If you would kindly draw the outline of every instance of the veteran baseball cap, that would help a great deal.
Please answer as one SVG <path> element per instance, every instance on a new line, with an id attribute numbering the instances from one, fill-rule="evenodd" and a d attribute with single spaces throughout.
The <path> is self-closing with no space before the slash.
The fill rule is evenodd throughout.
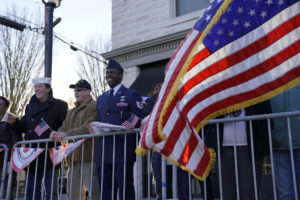
<path id="1" fill-rule="evenodd" d="M 85 88 L 89 90 L 91 90 L 91 85 L 86 80 L 80 79 L 82 80 L 77 81 L 77 83 L 73 84 L 72 83 L 69 87 L 73 89 L 77 87 L 78 88 Z"/>

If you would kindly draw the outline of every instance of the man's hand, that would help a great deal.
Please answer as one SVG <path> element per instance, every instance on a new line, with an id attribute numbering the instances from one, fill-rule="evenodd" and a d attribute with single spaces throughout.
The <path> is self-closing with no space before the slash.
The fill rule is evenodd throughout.
<path id="1" fill-rule="evenodd" d="M 56 136 L 57 132 L 56 131 L 52 131 L 50 134 L 49 138 L 52 139 L 56 139 Z"/>
<path id="2" fill-rule="evenodd" d="M 9 125 L 13 125 L 14 124 L 16 120 L 16 116 L 12 115 L 14 114 L 8 113 L 6 119 L 3 121 L 6 121 Z"/>
<path id="3" fill-rule="evenodd" d="M 53 139 L 57 141 L 57 142 L 61 142 L 62 138 L 66 136 L 67 134 L 64 132 L 52 131 L 50 135 L 50 139 Z"/>

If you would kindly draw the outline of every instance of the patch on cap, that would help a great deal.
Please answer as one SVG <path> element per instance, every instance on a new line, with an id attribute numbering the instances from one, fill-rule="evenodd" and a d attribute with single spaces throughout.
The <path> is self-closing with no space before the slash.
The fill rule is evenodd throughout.
<path id="1" fill-rule="evenodd" d="M 85 88 L 91 90 L 91 85 L 85 80 L 82 79 L 78 81 L 74 84 L 71 84 L 69 87 L 73 89 L 77 87 L 78 88 Z"/>

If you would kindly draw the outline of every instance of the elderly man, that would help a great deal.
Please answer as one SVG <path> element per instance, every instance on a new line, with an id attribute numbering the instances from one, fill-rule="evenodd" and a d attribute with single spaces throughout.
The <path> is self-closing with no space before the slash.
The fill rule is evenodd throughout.
<path id="1" fill-rule="evenodd" d="M 112 195 L 115 195 L 117 188 L 119 192 L 119 199 L 126 199 L 130 200 L 135 199 L 135 195 L 133 183 L 133 167 L 135 160 L 136 134 L 127 134 L 125 135 L 119 135 L 115 136 L 115 143 L 113 136 L 107 136 L 103 139 L 101 136 L 99 139 L 97 155 L 97 161 L 98 179 L 100 187 L 103 185 L 102 195 L 102 199 L 112 199 Z M 123 77 L 123 69 L 120 64 L 113 60 L 110 60 L 106 68 L 106 80 L 111 89 L 98 97 L 97 103 L 98 121 L 116 125 L 120 125 L 126 121 L 131 121 L 132 113 L 138 117 L 142 117 L 143 106 L 140 95 L 135 91 L 124 87 L 121 82 Z M 114 193 L 112 194 L 112 178 L 115 179 Z M 103 159 L 102 156 L 102 148 L 105 148 L 103 153 L 104 157 Z M 126 136 L 126 148 L 125 150 L 124 146 Z M 126 149 L 126 159 L 124 157 L 124 152 Z M 114 168 L 114 178 L 113 175 L 113 166 Z M 125 182 L 124 179 L 125 174 L 126 175 Z M 102 159 L 105 161 L 102 164 Z M 125 197 L 122 196 L 125 192 Z M 112 154 L 114 150 L 115 154 Z M 124 170 L 126 171 L 124 176 Z"/>
<path id="2" fill-rule="evenodd" d="M 66 118 L 63 123 L 61 127 L 55 132 L 51 132 L 51 138 L 55 139 L 59 141 L 66 136 L 71 136 L 87 134 L 88 132 L 86 127 L 89 123 L 93 121 L 97 121 L 96 102 L 92 99 L 91 94 L 91 85 L 85 80 L 80 80 L 75 84 L 70 85 L 70 88 L 74 89 L 74 93 L 76 101 L 74 108 L 68 111 Z M 91 195 L 91 199 L 99 199 L 99 191 L 97 187 L 97 178 L 96 171 L 91 172 L 91 157 L 93 148 L 92 143 L 92 139 L 88 139 L 84 144 L 84 161 L 81 160 L 81 156 L 82 151 L 81 148 L 76 149 L 74 155 L 74 164 L 72 160 L 70 155 L 67 159 L 68 171 L 68 199 L 78 199 L 82 193 L 84 193 L 83 199 L 87 196 Z M 81 176 L 83 179 L 82 186 L 84 186 L 84 190 L 80 195 L 80 184 Z M 83 173 L 81 174 L 81 161 L 83 162 Z M 91 177 L 90 173 L 94 174 L 93 175 L 93 179 L 91 182 L 90 177 Z M 71 169 L 72 163 L 73 165 L 73 174 L 71 173 Z M 90 187 L 93 180 L 93 188 Z M 96 169 L 95 164 L 93 169 Z M 72 177 L 72 183 L 71 181 L 71 175 Z M 70 191 L 72 185 L 72 191 Z"/>
<path id="3" fill-rule="evenodd" d="M 45 139 L 49 137 L 51 132 L 50 128 L 44 131 L 36 128 L 43 124 L 47 123 L 49 127 L 53 130 L 57 130 L 61 125 L 66 115 L 68 107 L 67 108 L 67 103 L 61 100 L 53 98 L 52 93 L 51 84 L 50 86 L 51 79 L 47 77 L 42 78 L 37 78 L 33 80 L 34 86 L 35 95 L 33 95 L 25 109 L 25 114 L 20 121 L 12 116 L 13 115 L 8 115 L 7 121 L 12 127 L 20 132 L 25 132 L 25 140 Z M 42 189 L 42 180 L 44 176 L 44 152 L 38 158 L 37 174 L 35 173 L 36 169 L 36 162 L 32 162 L 27 169 L 29 174 L 28 179 L 26 195 L 26 200 L 34 199 L 38 200 L 43 199 L 41 189 Z M 53 189 L 51 192 L 52 174 L 53 165 L 48 154 L 47 159 L 45 176 L 44 181 L 46 192 L 46 199 L 50 200 L 52 195 L 52 200 L 57 199 L 57 170 L 55 170 L 54 177 L 54 184 Z M 50 142 L 48 145 L 48 149 L 54 147 L 54 142 Z M 41 148 L 45 148 L 45 144 L 40 144 L 39 147 Z M 36 148 L 38 144 L 32 144 L 31 147 Z M 32 193 L 35 191 L 35 194 Z"/>

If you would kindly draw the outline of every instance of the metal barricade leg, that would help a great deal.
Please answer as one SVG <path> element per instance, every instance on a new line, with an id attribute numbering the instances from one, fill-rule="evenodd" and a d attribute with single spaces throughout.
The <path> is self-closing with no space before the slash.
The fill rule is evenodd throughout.
<path id="1" fill-rule="evenodd" d="M 101 159 L 102 157 L 101 163 L 101 167 L 98 167 L 97 172 L 98 170 L 98 180 L 100 187 L 100 200 L 102 200 L 104 195 L 103 192 L 104 192 L 103 188 L 103 184 L 104 168 L 104 156 L 105 142 L 105 138 L 107 138 L 103 136 L 102 139 L 102 153 L 101 157 L 102 155 Z"/>
<path id="2" fill-rule="evenodd" d="M 59 188 L 58 186 L 59 190 L 59 198 L 57 199 L 61 200 L 62 198 L 63 189 L 64 185 L 64 169 L 65 163 L 63 159 L 62 164 L 62 166 L 60 170 L 59 177 Z"/>
<path id="3" fill-rule="evenodd" d="M 172 194 L 173 198 L 178 198 L 177 188 L 178 182 L 177 184 L 178 180 L 177 182 L 178 178 L 178 172 L 177 174 L 178 170 L 177 167 L 174 165 L 172 165 L 172 179 L 173 177 L 172 182 Z"/>
<path id="4" fill-rule="evenodd" d="M 159 153 L 155 152 L 153 152 L 152 155 L 152 166 L 154 178 L 155 182 L 156 196 L 158 199 L 162 199 L 162 163 L 162 159 Z"/>
<path id="5" fill-rule="evenodd" d="M 162 190 L 162 198 L 163 200 L 167 198 L 167 184 L 166 169 L 166 162 L 162 157 L 161 160 L 162 158 L 161 163 L 161 178 L 162 184 L 161 182 Z"/>
<path id="6" fill-rule="evenodd" d="M 45 180 L 44 178 L 46 193 L 46 199 L 53 200 L 57 200 L 58 192 L 57 194 L 58 173 L 58 169 L 54 169 L 54 171 L 53 172 L 51 168 L 51 170 L 47 170 L 46 173 Z"/>
<path id="7" fill-rule="evenodd" d="M 33 171 L 32 173 L 29 169 L 28 175 L 27 182 L 26 199 L 41 199 L 41 192 L 42 185 L 43 173 L 36 173 Z M 41 191 L 40 192 L 36 192 L 39 191 Z"/>
<path id="8" fill-rule="evenodd" d="M 294 162 L 295 155 L 299 155 L 300 153 L 296 152 L 296 149 L 294 153 L 293 149 L 292 136 L 291 132 L 291 128 L 290 117 L 287 117 L 288 133 L 289 144 L 290 150 L 289 148 L 290 152 L 290 156 L 291 164 L 293 185 L 295 199 L 298 199 L 298 193 L 300 191 L 297 191 L 296 174 L 295 167 L 295 160 Z"/>
<path id="9" fill-rule="evenodd" d="M 115 186 L 115 162 L 113 162 L 112 165 L 112 172 L 111 181 L 112 179 L 111 184 L 111 189 L 112 187 L 111 192 L 112 190 L 111 195 L 111 199 L 114 200 L 114 197 L 116 192 L 114 192 L 118 189 Z M 114 134 L 113 139 L 113 161 L 115 161 L 115 154 L 116 152 L 115 151 L 116 137 Z"/>
<path id="10" fill-rule="evenodd" d="M 272 120 L 268 119 L 268 135 L 269 141 L 270 157 L 272 174 L 272 178 L 273 196 L 274 200 L 277 200 L 276 189 L 276 181 L 275 177 L 274 162 L 273 150 L 271 131 L 271 121 Z"/>
<path id="11" fill-rule="evenodd" d="M 4 191 L 7 185 L 7 165 L 8 155 L 9 151 L 6 145 L 2 144 L 1 143 L 0 147 L 4 149 L 4 151 L 0 152 L 0 166 L 1 164 L 0 172 L 2 172 L 0 195 L 0 198 L 2 198 L 4 194 Z"/>
<path id="12" fill-rule="evenodd" d="M 150 191 L 151 193 L 150 189 L 151 185 L 150 174 L 150 158 L 151 152 L 148 152 L 147 155 L 147 187 L 148 185 L 147 190 L 147 199 L 150 200 Z"/>
<path id="13" fill-rule="evenodd" d="M 9 173 L 7 185 L 6 197 L 10 197 L 8 196 L 12 195 L 14 194 L 11 194 L 11 190 L 13 183 L 12 185 L 13 173 L 14 173 L 11 167 L 9 169 Z"/>
<path id="14" fill-rule="evenodd" d="M 84 149 L 85 145 L 83 142 L 82 147 L 81 157 L 80 170 L 80 174 L 79 172 L 80 176 L 80 187 L 79 189 L 80 193 L 79 193 L 80 195 L 78 197 L 79 200 L 81 200 L 83 195 L 86 195 L 82 193 L 85 193 L 85 191 L 83 191 L 83 173 L 84 161 L 83 163 L 84 157 Z"/>
<path id="15" fill-rule="evenodd" d="M 95 193 L 99 193 L 96 191 L 99 191 L 95 186 L 94 184 L 95 184 L 94 178 L 95 172 L 94 157 L 95 140 L 95 138 L 92 138 L 92 151 L 90 170 L 91 174 L 90 172 L 89 191 L 89 199 L 92 200 L 94 196 L 93 194 Z M 98 194 L 94 199 L 97 197 L 98 199 Z M 95 188 L 95 191 L 94 189 Z"/>
<path id="16" fill-rule="evenodd" d="M 67 173 L 68 175 L 67 174 L 68 178 L 67 189 L 67 193 L 68 199 L 72 199 L 73 184 L 74 170 L 74 151 L 72 154 L 71 163 L 68 169 Z"/>

